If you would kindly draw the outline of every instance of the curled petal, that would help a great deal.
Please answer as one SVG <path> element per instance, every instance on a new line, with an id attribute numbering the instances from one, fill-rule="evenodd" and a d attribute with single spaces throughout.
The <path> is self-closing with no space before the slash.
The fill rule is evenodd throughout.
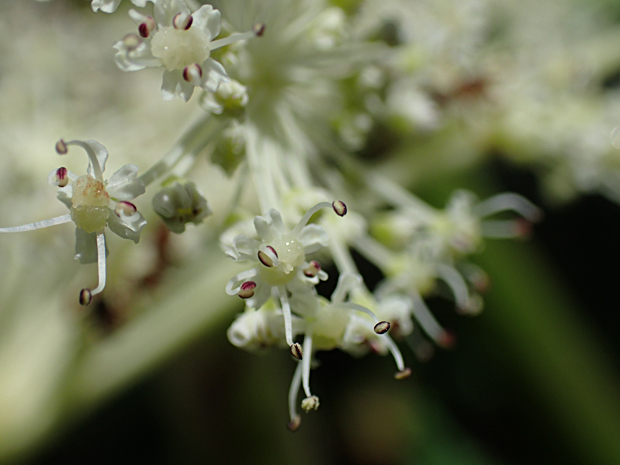
<path id="1" fill-rule="evenodd" d="M 113 46 L 117 51 L 114 56 L 114 61 L 118 68 L 125 72 L 141 70 L 147 67 L 157 67 L 161 66 L 160 61 L 152 55 L 150 41 L 145 41 L 135 34 L 128 34 L 122 39 L 114 43 Z"/>
<path id="2" fill-rule="evenodd" d="M 154 2 L 154 17 L 157 23 L 160 27 L 165 26 L 172 26 L 174 17 L 180 13 L 189 16 L 191 12 L 183 0 L 166 0 L 164 1 L 158 1 Z"/>
<path id="3" fill-rule="evenodd" d="M 219 11 L 214 9 L 211 5 L 204 5 L 193 14 L 194 20 L 194 27 L 199 28 L 208 34 L 209 42 L 219 35 L 220 31 L 221 15 Z"/>
<path id="4" fill-rule="evenodd" d="M 145 192 L 145 186 L 143 181 L 135 179 L 137 178 L 138 167 L 132 164 L 128 164 L 123 166 L 112 175 L 107 184 L 107 190 L 111 197 L 117 200 L 132 200 Z"/>
<path id="5" fill-rule="evenodd" d="M 233 240 L 232 246 L 225 246 L 225 253 L 236 261 L 244 261 L 246 260 L 257 261 L 257 254 L 260 246 L 260 242 L 254 239 L 247 238 L 246 236 L 238 235 Z"/>
<path id="6" fill-rule="evenodd" d="M 72 204 L 73 188 L 71 183 L 66 186 L 58 189 L 57 194 L 57 198 L 70 209 L 72 208 Z"/>
<path id="7" fill-rule="evenodd" d="M 200 86 L 204 89 L 211 92 L 216 92 L 220 85 L 220 84 L 230 82 L 230 79 L 223 66 L 218 62 L 208 57 L 201 66 L 202 72 L 202 76 Z"/>
<path id="8" fill-rule="evenodd" d="M 297 238 L 302 243 L 305 254 L 310 254 L 319 250 L 329 245 L 329 235 L 325 229 L 322 226 L 314 224 L 310 224 L 303 227 Z"/>
<path id="9" fill-rule="evenodd" d="M 121 0 L 92 0 L 91 5 L 92 10 L 95 12 L 101 11 L 107 13 L 113 13 L 117 9 L 119 5 Z"/>
<path id="10" fill-rule="evenodd" d="M 269 242 L 285 233 L 287 231 L 280 214 L 276 209 L 270 209 L 265 216 L 257 216 L 254 220 L 254 225 L 258 234 L 264 242 Z"/>
<path id="11" fill-rule="evenodd" d="M 122 238 L 129 239 L 138 244 L 139 241 L 142 228 L 146 225 L 146 221 L 142 215 L 137 211 L 127 216 L 120 208 L 118 214 L 111 214 L 108 219 L 108 226 L 110 230 Z"/>
<path id="12" fill-rule="evenodd" d="M 182 71 L 178 70 L 171 71 L 167 70 L 164 72 L 161 90 L 162 92 L 162 98 L 165 100 L 173 100 L 177 96 L 181 97 L 187 102 L 193 94 L 194 84 L 191 83 L 184 80 Z"/>

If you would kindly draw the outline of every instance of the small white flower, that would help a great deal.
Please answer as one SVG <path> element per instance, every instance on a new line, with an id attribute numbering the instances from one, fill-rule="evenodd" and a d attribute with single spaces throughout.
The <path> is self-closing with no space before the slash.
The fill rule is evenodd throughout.
<path id="1" fill-rule="evenodd" d="M 233 277 L 226 286 L 226 292 L 230 295 L 237 295 L 246 300 L 248 307 L 258 309 L 271 297 L 272 293 L 277 293 L 281 301 L 284 317 L 286 341 L 293 348 L 291 313 L 289 294 L 293 295 L 297 292 L 301 292 L 322 280 L 327 279 L 327 275 L 316 261 L 307 261 L 306 256 L 328 246 L 329 236 L 323 227 L 315 224 L 307 224 L 313 214 L 323 208 L 331 207 L 340 216 L 346 215 L 346 206 L 340 200 L 331 204 L 327 202 L 319 203 L 308 211 L 291 231 L 286 227 L 279 212 L 273 209 L 269 210 L 265 216 L 257 216 L 254 220 L 254 226 L 258 235 L 258 240 L 242 235 L 235 236 L 230 246 L 224 245 L 225 253 L 236 261 L 253 261 L 257 266 Z"/>
<path id="2" fill-rule="evenodd" d="M 122 0 L 92 0 L 91 5 L 94 12 L 101 11 L 107 13 L 111 13 L 115 12 L 119 5 Z M 145 7 L 148 0 L 131 0 L 133 4 L 139 7 Z M 158 0 L 149 0 L 154 3 Z"/>
<path id="3" fill-rule="evenodd" d="M 39 229 L 72 221 L 76 224 L 76 258 L 82 263 L 98 262 L 98 286 L 93 290 L 83 289 L 80 294 L 80 303 L 87 306 L 93 296 L 103 291 L 106 279 L 106 250 L 104 229 L 107 225 L 112 232 L 123 238 L 132 240 L 137 243 L 146 221 L 137 210 L 136 206 L 128 201 L 146 192 L 144 184 L 137 176 L 138 167 L 130 164 L 125 165 L 115 172 L 109 180 L 104 180 L 103 174 L 108 156 L 107 148 L 93 140 L 80 141 L 76 140 L 65 142 L 61 140 L 56 145 L 57 152 L 62 155 L 66 154 L 70 145 L 75 145 L 84 149 L 90 159 L 86 175 L 79 176 L 62 167 L 52 171 L 48 176 L 48 183 L 59 188 L 57 196 L 69 209 L 70 213 L 63 216 L 21 226 L 6 228 L 0 228 L 0 232 L 19 232 Z"/>
<path id="4" fill-rule="evenodd" d="M 129 34 L 114 44 L 116 65 L 123 71 L 133 71 L 151 67 L 164 67 L 162 90 L 162 96 L 166 101 L 178 96 L 188 101 L 196 86 L 214 93 L 221 84 L 230 80 L 223 66 L 210 57 L 211 51 L 238 41 L 262 35 L 264 28 L 259 26 L 246 33 L 232 35 L 223 39 L 213 40 L 220 32 L 220 12 L 209 5 L 203 5 L 193 14 L 182 0 L 159 0 L 155 3 L 153 17 L 131 10 L 130 15 L 137 24 L 139 35 Z"/>

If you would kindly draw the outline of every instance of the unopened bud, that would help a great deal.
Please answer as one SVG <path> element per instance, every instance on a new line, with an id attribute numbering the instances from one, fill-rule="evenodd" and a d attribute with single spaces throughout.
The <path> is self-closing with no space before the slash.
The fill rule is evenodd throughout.
<path id="1" fill-rule="evenodd" d="M 342 216 L 346 215 L 347 211 L 347 208 L 344 202 L 337 200 L 332 203 L 332 206 L 336 214 L 342 217 Z"/>
<path id="2" fill-rule="evenodd" d="M 207 204 L 206 200 L 200 193 L 193 182 L 180 180 L 174 180 L 173 182 L 165 183 L 163 188 L 153 197 L 152 204 L 155 211 L 165 223 L 170 230 L 175 233 L 180 233 L 184 232 L 187 223 L 200 224 L 204 218 L 212 213 Z"/>
<path id="3" fill-rule="evenodd" d="M 391 326 L 389 322 L 385 321 L 381 321 L 374 326 L 374 330 L 376 334 L 383 334 L 387 333 Z"/>
<path id="4" fill-rule="evenodd" d="M 395 379 L 400 380 L 402 380 L 408 378 L 411 374 L 412 372 L 410 368 L 408 367 L 407 367 L 401 371 L 398 372 L 394 374 Z"/>
<path id="5" fill-rule="evenodd" d="M 85 288 L 80 291 L 79 297 L 79 301 L 80 305 L 85 306 L 89 305 L 91 303 L 92 299 L 92 294 L 90 290 Z"/>
<path id="6" fill-rule="evenodd" d="M 293 343 L 295 344 L 291 345 L 290 349 L 292 356 L 298 360 L 302 360 L 303 356 L 302 346 L 298 343 Z"/>
<path id="7" fill-rule="evenodd" d="M 240 298 L 245 299 L 251 298 L 254 294 L 254 290 L 256 287 L 256 283 L 252 281 L 247 281 L 242 284 L 240 288 L 238 295 Z"/>

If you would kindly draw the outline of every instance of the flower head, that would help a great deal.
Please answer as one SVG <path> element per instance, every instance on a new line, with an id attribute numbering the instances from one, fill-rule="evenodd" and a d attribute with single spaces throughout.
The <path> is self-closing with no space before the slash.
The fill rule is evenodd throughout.
<path id="1" fill-rule="evenodd" d="M 166 101 L 178 96 L 188 101 L 196 86 L 214 93 L 221 84 L 230 80 L 223 66 L 210 57 L 211 51 L 238 41 L 254 37 L 261 34 L 263 28 L 258 27 L 251 31 L 240 34 L 234 34 L 224 39 L 214 40 L 220 32 L 220 12 L 209 5 L 204 5 L 192 13 L 182 0 L 159 0 L 154 5 L 153 17 L 131 10 L 130 15 L 138 26 L 138 34 L 129 34 L 114 44 L 116 65 L 123 71 L 134 71 L 149 67 L 165 67 L 162 86 L 162 96 Z"/>
<path id="2" fill-rule="evenodd" d="M 62 167 L 52 171 L 48 176 L 48 183 L 59 188 L 57 195 L 59 200 L 69 208 L 70 213 L 63 216 L 21 226 L 6 228 L 0 228 L 0 232 L 18 232 L 39 229 L 72 221 L 76 224 L 76 258 L 82 263 L 98 262 L 99 285 L 93 290 L 83 289 L 80 293 L 80 304 L 87 305 L 93 297 L 104 289 L 106 277 L 106 250 L 104 229 L 107 225 L 112 232 L 123 238 L 132 240 L 137 243 L 146 221 L 138 211 L 136 206 L 128 201 L 146 192 L 142 181 L 137 178 L 138 167 L 130 164 L 125 165 L 115 172 L 109 180 L 102 178 L 108 156 L 107 148 L 93 140 L 74 140 L 66 142 L 61 139 L 56 145 L 56 151 L 61 155 L 67 154 L 69 146 L 75 145 L 84 149 L 89 159 L 89 163 L 85 175 L 79 176 Z"/>

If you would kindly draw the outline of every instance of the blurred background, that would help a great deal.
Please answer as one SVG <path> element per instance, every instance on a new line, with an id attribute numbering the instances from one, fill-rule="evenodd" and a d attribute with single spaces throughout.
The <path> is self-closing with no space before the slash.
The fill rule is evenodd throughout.
<path id="1" fill-rule="evenodd" d="M 419 107 L 409 115 L 385 112 L 355 151 L 364 164 L 391 174 L 429 204 L 442 208 L 456 188 L 467 188 L 483 198 L 505 190 L 520 193 L 544 209 L 545 219 L 534 227 L 527 241 L 488 240 L 471 259 L 489 274 L 484 311 L 473 319 L 457 314 L 439 290 L 426 300 L 439 321 L 457 336 L 453 350 L 435 349 L 431 359 L 419 362 L 405 342 L 399 346 L 414 374 L 407 380 L 395 382 L 391 361 L 372 355 L 358 360 L 338 351 L 318 354 L 320 365 L 312 374 L 313 389 L 321 399 L 321 409 L 306 416 L 298 433 L 288 432 L 287 394 L 293 367 L 287 352 L 246 353 L 230 345 L 225 332 L 242 306 L 222 291 L 233 269 L 204 229 L 217 222 L 217 208 L 225 203 L 225 194 L 208 196 L 216 217 L 174 238 L 153 218 L 139 251 L 119 242 L 112 245 L 109 297 L 86 311 L 78 308 L 74 293 L 95 269 L 73 263 L 73 227 L 0 237 L 0 462 L 38 465 L 91 463 L 394 464 L 620 464 L 620 320 L 618 301 L 620 219 L 617 134 L 620 75 L 620 2 L 560 2 L 468 1 L 467 15 L 456 8 L 456 0 L 409 0 L 398 5 L 453 34 L 445 48 L 472 42 L 477 61 L 467 64 L 469 88 L 456 88 L 439 62 L 427 59 L 410 73 L 419 80 L 412 88 L 434 102 L 432 118 Z M 86 1 L 4 0 L 0 6 L 0 215 L 2 226 L 29 222 L 65 213 L 44 179 L 57 163 L 52 147 L 59 136 L 101 140 L 110 150 L 110 172 L 130 160 L 144 170 L 165 152 L 201 110 L 195 105 L 160 101 L 160 73 L 120 73 L 112 61 L 111 44 L 132 28 L 124 3 L 115 15 L 94 14 Z M 199 168 L 207 194 L 231 188 L 225 173 L 205 161 Z M 395 47 L 425 42 L 397 35 L 403 24 L 382 18 L 381 41 L 395 34 Z M 381 280 L 380 272 L 358 255 L 357 260 L 371 287 Z M 364 7 L 363 2 L 334 2 L 346 12 Z M 490 91 L 470 80 L 475 76 L 489 76 Z M 335 284 L 329 280 L 319 291 L 329 296 Z M 415 23 L 414 34 L 431 34 Z M 456 26 L 469 19 L 473 30 Z M 367 2 L 370 13 L 379 2 Z"/>

